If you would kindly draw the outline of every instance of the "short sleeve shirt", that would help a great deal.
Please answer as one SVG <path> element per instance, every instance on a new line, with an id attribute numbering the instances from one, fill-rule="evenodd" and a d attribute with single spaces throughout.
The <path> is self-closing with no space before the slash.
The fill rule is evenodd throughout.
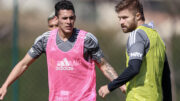
<path id="1" fill-rule="evenodd" d="M 100 49 L 98 41 L 96 37 L 92 34 L 88 32 L 85 37 L 84 42 L 84 56 L 85 60 L 90 61 L 91 59 L 99 63 L 100 63 L 102 57 L 103 58 L 104 56 L 102 50 Z M 29 48 L 28 54 L 33 58 L 38 58 L 42 53 L 46 53 L 46 47 L 48 39 L 48 36 L 49 38 L 51 32 L 49 31 L 48 31 L 44 33 L 38 37 L 36 39 L 34 43 L 30 49 Z M 73 46 L 75 43 L 77 39 L 78 34 L 80 30 L 75 28 L 73 29 L 73 33 L 71 37 L 66 41 L 65 42 L 61 40 L 61 37 L 60 39 L 59 34 L 57 34 L 56 41 L 56 43 L 59 49 L 65 52 L 69 51 L 69 50 L 74 47 Z"/>
<path id="2" fill-rule="evenodd" d="M 145 31 L 144 31 L 140 29 L 138 29 L 134 30 L 134 31 L 130 33 L 127 43 L 127 52 L 129 56 L 129 60 L 136 59 L 142 60 L 144 56 L 145 56 L 148 51 L 150 46 L 150 42 L 148 37 Z M 144 24 L 142 25 L 150 28 L 152 28 L 154 27 L 147 24 Z"/>

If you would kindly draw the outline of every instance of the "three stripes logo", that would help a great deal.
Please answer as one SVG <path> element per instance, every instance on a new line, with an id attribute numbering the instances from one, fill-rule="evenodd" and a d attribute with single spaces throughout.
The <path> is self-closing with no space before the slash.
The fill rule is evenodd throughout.
<path id="1" fill-rule="evenodd" d="M 81 64 L 81 61 L 80 60 L 76 60 L 70 61 L 66 58 L 65 58 L 61 61 L 57 61 L 56 71 L 57 70 L 69 70 L 70 71 L 74 70 L 74 66 L 77 66 Z"/>
<path id="2" fill-rule="evenodd" d="M 58 61 L 57 64 L 56 70 L 73 70 L 75 68 L 72 67 L 67 59 L 68 58 L 64 58 L 62 61 Z"/>

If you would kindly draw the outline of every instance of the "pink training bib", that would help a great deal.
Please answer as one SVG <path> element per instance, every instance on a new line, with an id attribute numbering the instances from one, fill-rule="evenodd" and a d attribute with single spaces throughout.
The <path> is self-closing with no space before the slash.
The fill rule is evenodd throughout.
<path id="1" fill-rule="evenodd" d="M 83 54 L 84 44 L 84 39 L 87 32 L 80 30 L 73 48 L 68 51 L 69 52 L 64 52 L 59 49 L 56 43 L 56 37 L 58 30 L 59 29 L 54 29 L 56 30 L 51 31 L 51 35 L 49 37 L 47 44 L 46 51 L 48 67 L 48 72 L 49 92 L 49 101 L 96 101 L 96 80 L 95 67 L 94 62 L 87 62 L 84 58 Z"/>

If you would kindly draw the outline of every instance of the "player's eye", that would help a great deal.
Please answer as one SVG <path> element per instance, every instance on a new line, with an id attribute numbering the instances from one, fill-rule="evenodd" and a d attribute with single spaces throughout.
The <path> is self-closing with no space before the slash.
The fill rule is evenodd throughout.
<path id="1" fill-rule="evenodd" d="M 51 28 L 54 26 L 52 25 L 48 26 Z"/>

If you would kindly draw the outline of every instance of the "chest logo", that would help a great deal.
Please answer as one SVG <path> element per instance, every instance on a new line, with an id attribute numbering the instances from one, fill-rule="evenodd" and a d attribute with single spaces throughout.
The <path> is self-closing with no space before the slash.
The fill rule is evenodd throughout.
<path id="1" fill-rule="evenodd" d="M 81 64 L 81 61 L 79 60 L 75 60 L 71 61 L 66 58 L 65 58 L 61 61 L 57 61 L 56 71 L 57 70 L 70 70 L 70 71 L 74 70 L 74 66 L 77 66 Z"/>

